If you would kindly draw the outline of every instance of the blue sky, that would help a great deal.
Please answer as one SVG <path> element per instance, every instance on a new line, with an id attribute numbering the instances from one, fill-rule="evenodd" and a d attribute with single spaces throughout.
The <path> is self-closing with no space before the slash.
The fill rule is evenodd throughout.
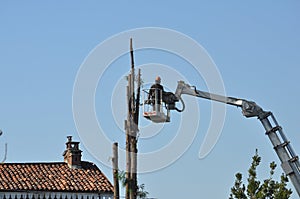
<path id="1" fill-rule="evenodd" d="M 283 1 L 251 1 L 246 2 L 234 1 L 219 2 L 205 1 L 192 1 L 178 2 L 168 1 L 121 1 L 109 2 L 92 1 L 81 3 L 73 1 L 55 2 L 25 1 L 0 1 L 0 93 L 0 128 L 4 132 L 0 141 L 0 149 L 4 152 L 4 143 L 8 142 L 8 154 L 6 162 L 18 162 L 61 161 L 67 135 L 73 135 L 76 140 L 80 139 L 73 120 L 72 105 L 73 86 L 79 69 L 84 60 L 97 45 L 108 38 L 121 32 L 136 28 L 157 27 L 172 29 L 190 37 L 204 47 L 215 63 L 222 77 L 227 95 L 253 100 L 265 109 L 273 112 L 284 129 L 296 152 L 300 152 L 299 118 L 297 114 L 300 110 L 299 99 L 300 27 L 300 2 L 295 0 Z M 211 198 L 227 198 L 234 181 L 234 174 L 239 171 L 246 174 L 256 147 L 263 158 L 259 176 L 266 177 L 269 162 L 275 160 L 279 166 L 278 159 L 262 127 L 256 119 L 245 119 L 237 108 L 228 107 L 224 126 L 220 138 L 211 153 L 203 159 L 198 158 L 199 148 L 204 138 L 207 127 L 210 102 L 198 99 L 201 118 L 199 130 L 192 144 L 182 157 L 166 168 L 139 176 L 140 183 L 145 183 L 150 197 L 161 198 L 192 198 L 196 197 Z M 129 56 L 124 55 L 111 66 L 112 71 L 107 71 L 107 79 L 113 74 L 107 87 L 98 87 L 96 95 L 96 107 L 100 122 L 111 124 L 104 129 L 112 140 L 124 145 L 124 137 L 121 130 L 109 117 L 104 117 L 111 111 L 100 104 L 109 103 L 113 85 L 126 73 L 125 67 L 129 67 Z M 160 63 L 165 64 L 179 71 L 183 70 L 180 65 L 185 63 L 174 56 L 161 52 L 139 51 L 135 53 L 136 66 L 151 63 Z M 148 151 L 162 147 L 168 139 L 172 139 L 174 126 L 170 124 L 164 127 L 157 139 L 140 140 L 140 151 Z M 111 180 L 111 171 L 88 152 L 83 144 L 83 159 L 95 162 Z M 184 75 L 191 82 L 195 83 L 200 88 L 206 89 L 201 78 L 197 79 L 193 71 L 187 71 Z M 125 96 L 119 94 L 120 103 L 125 103 Z M 175 81 L 173 85 L 164 85 L 173 89 L 177 86 Z M 178 117 L 178 113 L 173 113 L 174 121 Z M 118 64 L 124 68 L 118 70 Z M 298 198 L 295 192 L 292 198 Z M 281 173 L 280 167 L 277 174 Z"/>

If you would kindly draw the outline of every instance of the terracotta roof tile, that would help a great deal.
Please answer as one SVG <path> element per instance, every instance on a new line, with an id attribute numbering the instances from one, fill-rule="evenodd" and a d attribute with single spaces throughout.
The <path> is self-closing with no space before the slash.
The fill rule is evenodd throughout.
<path id="1" fill-rule="evenodd" d="M 106 177 L 95 164 L 88 162 L 82 161 L 82 169 L 72 169 L 68 167 L 67 163 L 62 162 L 52 163 L 10 163 L 0 164 L 0 191 L 26 191 L 64 191 L 68 192 L 72 191 L 83 192 L 113 192 L 113 186 Z"/>

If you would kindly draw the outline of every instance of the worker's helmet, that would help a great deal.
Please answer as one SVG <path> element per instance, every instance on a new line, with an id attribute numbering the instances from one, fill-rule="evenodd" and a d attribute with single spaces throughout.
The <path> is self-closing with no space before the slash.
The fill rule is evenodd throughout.
<path id="1" fill-rule="evenodd" d="M 155 83 L 160 84 L 161 83 L 161 79 L 160 76 L 157 76 L 155 79 Z"/>

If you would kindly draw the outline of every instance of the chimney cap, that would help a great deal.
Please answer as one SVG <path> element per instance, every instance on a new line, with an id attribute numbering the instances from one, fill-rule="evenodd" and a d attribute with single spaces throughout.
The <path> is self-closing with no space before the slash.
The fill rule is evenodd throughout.
<path id="1" fill-rule="evenodd" d="M 72 136 L 67 136 L 68 142 L 71 142 L 72 140 Z"/>

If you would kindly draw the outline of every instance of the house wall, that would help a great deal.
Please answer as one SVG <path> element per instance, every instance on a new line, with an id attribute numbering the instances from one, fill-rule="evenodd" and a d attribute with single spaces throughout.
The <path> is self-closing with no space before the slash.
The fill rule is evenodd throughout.
<path id="1" fill-rule="evenodd" d="M 1 192 L 0 190 L 0 199 L 113 199 L 113 193 L 86 193 L 66 192 L 39 192 L 41 191 L 35 192 L 31 191 L 21 192 Z"/>

